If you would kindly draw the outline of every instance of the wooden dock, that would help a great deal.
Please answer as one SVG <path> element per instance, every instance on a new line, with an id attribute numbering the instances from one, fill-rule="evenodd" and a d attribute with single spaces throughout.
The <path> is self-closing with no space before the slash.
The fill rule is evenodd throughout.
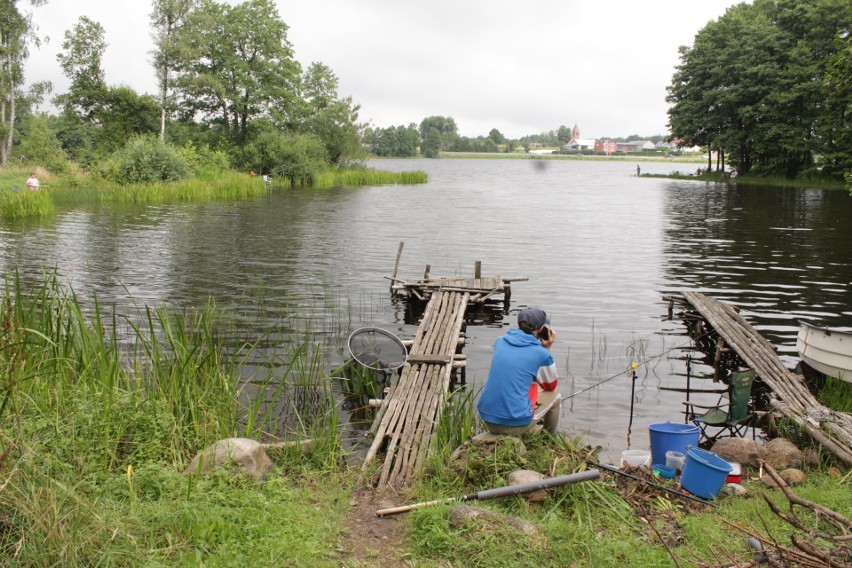
<path id="1" fill-rule="evenodd" d="M 502 296 L 504 303 L 508 306 L 511 294 L 511 282 L 526 281 L 529 277 L 519 276 L 512 277 L 490 276 L 481 276 L 482 266 L 480 261 L 475 261 L 473 278 L 459 277 L 433 277 L 430 273 L 431 267 L 427 264 L 422 278 L 411 280 L 407 280 L 397 277 L 398 270 L 404 242 L 400 242 L 393 273 L 385 278 L 391 280 L 391 293 L 395 295 L 405 293 L 409 298 L 423 302 L 427 302 L 435 291 L 468 293 L 470 303 L 481 303 Z"/>
<path id="2" fill-rule="evenodd" d="M 717 377 L 727 369 L 744 364 L 756 371 L 757 376 L 771 391 L 769 395 L 771 409 L 791 421 L 848 466 L 852 466 L 852 416 L 846 413 L 835 411 L 821 405 L 808 389 L 802 377 L 788 370 L 778 357 L 772 344 L 762 336 L 740 315 L 735 307 L 700 293 L 684 291 L 681 299 L 676 297 L 668 300 L 684 304 L 688 310 L 683 316 L 693 336 L 703 351 L 713 358 L 714 369 Z"/>
<path id="3" fill-rule="evenodd" d="M 374 439 L 365 459 L 364 466 L 365 470 L 383 453 L 384 460 L 377 475 L 370 481 L 374 487 L 392 486 L 398 488 L 408 483 L 422 470 L 449 391 L 454 362 L 460 359 L 461 334 L 470 295 L 467 291 L 434 290 L 430 298 L 399 379 L 390 389 L 379 410 L 373 425 Z"/>

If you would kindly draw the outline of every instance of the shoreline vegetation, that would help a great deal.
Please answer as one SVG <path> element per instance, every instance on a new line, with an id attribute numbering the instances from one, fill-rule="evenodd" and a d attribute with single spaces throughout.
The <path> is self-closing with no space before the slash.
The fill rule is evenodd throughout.
<path id="1" fill-rule="evenodd" d="M 177 203 L 213 199 L 235 199 L 262 195 L 272 190 L 290 187 L 289 181 L 273 177 L 268 184 L 262 177 L 234 171 L 217 172 L 213 174 L 201 174 L 189 179 L 167 182 L 123 185 L 94 178 L 66 175 L 53 176 L 41 167 L 42 188 L 36 191 L 27 190 L 23 185 L 27 170 L 23 168 L 0 168 L 0 218 L 9 220 L 45 217 L 53 214 L 57 205 L 117 203 L 148 204 Z M 428 182 L 428 175 L 422 171 L 391 172 L 358 166 L 329 168 L 322 171 L 315 177 L 311 186 L 316 188 L 357 187 L 370 185 L 419 184 Z"/>
<path id="2" fill-rule="evenodd" d="M 30 287 L 8 274 L 0 296 L 0 557 L 16 565 L 39 566 L 211 566 L 257 565 L 342 566 L 637 566 L 708 565 L 723 559 L 744 564 L 755 557 L 746 540 L 756 534 L 771 545 L 792 548 L 803 535 L 771 512 L 769 503 L 784 509 L 784 494 L 746 477 L 747 497 L 719 497 L 715 508 L 678 499 L 641 485 L 625 487 L 616 475 L 560 488 L 536 504 L 518 496 L 490 501 L 482 507 L 527 521 L 536 529 L 525 534 L 502 522 L 480 520 L 460 525 L 451 520 L 452 504 L 425 507 L 397 517 L 380 519 L 356 488 L 361 472 L 354 449 L 343 447 L 340 415 L 324 365 L 323 329 L 303 329 L 296 338 L 274 329 L 258 341 L 243 340 L 233 330 L 227 310 L 210 305 L 195 310 L 144 306 L 137 313 L 121 314 L 95 300 L 87 307 L 53 275 Z M 505 485 L 507 474 L 522 467 L 554 477 L 595 467 L 596 453 L 579 439 L 538 433 L 525 437 L 526 455 L 508 444 L 472 460 L 476 447 L 467 445 L 467 462 L 453 458 L 454 450 L 476 432 L 473 393 L 461 389 L 448 397 L 427 475 L 409 492 L 384 496 L 395 504 L 440 499 Z M 183 473 L 194 454 L 218 440 L 239 435 L 265 441 L 312 439 L 313 443 L 268 451 L 274 468 L 261 482 L 233 468 L 219 468 L 204 476 Z M 842 487 L 850 479 L 824 455 L 795 493 L 845 516 L 852 512 L 852 493 Z M 829 550 L 835 529 L 818 513 L 800 508 L 796 518 L 819 536 L 805 535 L 821 551 Z M 263 409 L 278 405 L 290 408 L 292 419 L 284 433 Z M 331 328 L 345 328 L 346 310 L 342 308 Z M 270 345 L 283 346 L 273 355 L 261 352 Z M 274 364 L 257 365 L 267 355 Z"/>

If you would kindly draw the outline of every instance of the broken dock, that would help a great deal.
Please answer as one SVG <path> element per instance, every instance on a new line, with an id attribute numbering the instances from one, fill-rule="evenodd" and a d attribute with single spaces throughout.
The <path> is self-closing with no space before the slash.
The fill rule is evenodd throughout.
<path id="1" fill-rule="evenodd" d="M 373 486 L 401 488 L 415 479 L 425 465 L 452 384 L 454 370 L 465 365 L 465 357 L 461 352 L 464 345 L 465 315 L 468 307 L 485 301 L 498 293 L 507 293 L 508 282 L 498 276 L 483 276 L 476 274 L 473 279 L 457 278 L 426 278 L 416 283 L 397 279 L 394 269 L 392 292 L 406 291 L 411 299 L 427 302 L 406 361 L 395 384 L 391 385 L 385 397 L 381 402 L 371 430 L 374 437 L 364 461 L 364 472 L 374 463 L 379 463 L 369 483 Z M 475 272 L 480 270 L 482 264 L 477 261 Z"/>
<path id="2" fill-rule="evenodd" d="M 681 297 L 669 297 L 670 315 L 675 303 L 682 305 L 685 311 L 680 314 L 697 345 L 712 361 L 715 377 L 720 378 L 730 369 L 745 365 L 754 370 L 758 378 L 769 390 L 769 403 L 772 410 L 793 423 L 848 466 L 852 466 L 852 415 L 824 407 L 810 392 L 802 377 L 787 369 L 778 357 L 772 344 L 762 336 L 742 317 L 734 306 L 697 292 L 683 291 Z"/>

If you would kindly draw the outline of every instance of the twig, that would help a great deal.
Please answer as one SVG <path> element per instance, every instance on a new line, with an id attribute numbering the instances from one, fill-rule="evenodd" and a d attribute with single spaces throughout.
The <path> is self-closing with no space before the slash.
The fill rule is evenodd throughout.
<path id="1" fill-rule="evenodd" d="M 852 521 L 830 509 L 816 503 L 800 497 L 794 493 L 792 491 L 787 484 L 769 464 L 765 464 L 765 469 L 783 492 L 792 505 L 797 504 L 822 514 L 828 518 L 829 522 L 843 532 L 844 535 L 849 534 L 847 530 L 852 529 Z"/>
<path id="2" fill-rule="evenodd" d="M 659 539 L 665 548 L 675 564 L 676 568 L 682 568 L 678 560 L 666 541 L 665 540 L 654 525 L 649 519 L 644 516 L 640 515 L 640 516 L 650 527 Z"/>

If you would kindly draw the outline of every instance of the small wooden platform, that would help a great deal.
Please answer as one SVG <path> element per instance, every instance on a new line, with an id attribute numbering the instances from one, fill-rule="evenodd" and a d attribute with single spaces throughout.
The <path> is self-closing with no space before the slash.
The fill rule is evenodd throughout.
<path id="1" fill-rule="evenodd" d="M 778 357 L 772 344 L 757 332 L 738 312 L 734 307 L 697 292 L 683 291 L 683 302 L 697 312 L 701 319 L 696 319 L 695 314 L 685 313 L 684 319 L 689 320 L 690 332 L 693 337 L 700 337 L 699 346 L 715 358 L 717 372 L 724 358 L 735 354 L 750 368 L 756 371 L 757 376 L 770 390 L 770 405 L 773 410 L 796 423 L 801 429 L 847 465 L 852 466 L 852 416 L 846 413 L 835 411 L 821 405 L 804 384 L 803 378 L 787 369 Z M 707 350 L 715 345 L 715 353 Z M 681 299 L 669 298 L 673 302 Z"/>
<path id="2" fill-rule="evenodd" d="M 422 470 L 448 394 L 454 361 L 457 357 L 465 312 L 470 298 L 469 292 L 438 290 L 432 293 L 398 382 L 391 387 L 373 423 L 374 439 L 363 464 L 365 469 L 383 452 L 384 461 L 378 474 L 371 482 L 376 487 L 392 486 L 398 488 L 410 481 Z"/>
<path id="3" fill-rule="evenodd" d="M 482 266 L 481 261 L 476 261 L 474 267 L 474 274 L 473 278 L 457 277 L 433 277 L 430 273 L 431 267 L 427 264 L 422 278 L 413 280 L 407 280 L 397 277 L 400 259 L 405 242 L 400 242 L 396 258 L 393 274 L 384 278 L 391 280 L 391 293 L 395 295 L 404 292 L 409 298 L 424 302 L 429 300 L 432 294 L 437 291 L 468 293 L 470 303 L 482 303 L 497 296 L 503 295 L 504 304 L 508 305 L 511 293 L 511 283 L 517 281 L 527 281 L 528 277 L 521 276 L 505 278 L 498 275 L 490 276 L 482 276 Z"/>

